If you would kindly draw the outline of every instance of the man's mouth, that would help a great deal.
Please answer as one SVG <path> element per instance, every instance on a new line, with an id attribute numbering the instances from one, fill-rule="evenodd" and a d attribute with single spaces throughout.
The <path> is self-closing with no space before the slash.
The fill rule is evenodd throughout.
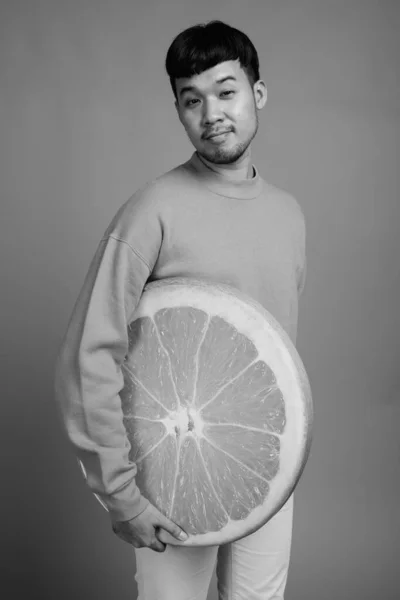
<path id="1" fill-rule="evenodd" d="M 221 130 L 207 135 L 205 139 L 211 139 L 223 136 L 231 132 L 229 131 L 231 130 Z"/>

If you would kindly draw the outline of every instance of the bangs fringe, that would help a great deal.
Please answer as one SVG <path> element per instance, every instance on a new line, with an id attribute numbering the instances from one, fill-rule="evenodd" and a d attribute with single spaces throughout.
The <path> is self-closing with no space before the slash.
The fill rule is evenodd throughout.
<path id="1" fill-rule="evenodd" d="M 213 21 L 209 23 L 197 25 L 186 30 L 179 34 L 172 43 L 167 53 L 165 65 L 175 94 L 175 79 L 185 77 L 189 78 L 215 66 L 220 63 L 231 60 L 239 60 L 241 65 L 246 71 L 248 75 L 256 81 L 259 77 L 259 65 L 257 53 L 255 47 L 245 34 L 220 21 Z"/>

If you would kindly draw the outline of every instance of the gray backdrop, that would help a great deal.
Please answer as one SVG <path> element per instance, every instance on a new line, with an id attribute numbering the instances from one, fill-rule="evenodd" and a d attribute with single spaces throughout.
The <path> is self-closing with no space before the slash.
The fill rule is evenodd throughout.
<path id="1" fill-rule="evenodd" d="M 311 457 L 296 494 L 292 560 L 286 600 L 391 600 L 400 597 L 399 571 L 399 437 L 400 224 L 398 162 L 400 101 L 398 72 L 400 3 L 395 1 L 342 0 L 282 0 L 278 1 L 106 0 L 2 0 L 0 9 L 1 229 L 1 369 L 2 485 L 1 490 L 3 598 L 127 600 L 136 599 L 134 551 L 111 533 L 108 516 L 87 489 L 63 435 L 53 400 L 53 360 L 97 243 L 117 208 L 143 183 L 186 160 L 193 151 L 176 116 L 163 62 L 168 45 L 179 31 L 200 21 L 220 18 L 245 31 L 256 45 L 270 95 L 254 145 L 254 160 L 265 179 L 292 192 L 300 200 L 308 223 L 308 279 L 301 302 L 298 347 L 310 375 L 316 407 L 315 436 Z M 216 600 L 215 579 L 208 600 Z"/>

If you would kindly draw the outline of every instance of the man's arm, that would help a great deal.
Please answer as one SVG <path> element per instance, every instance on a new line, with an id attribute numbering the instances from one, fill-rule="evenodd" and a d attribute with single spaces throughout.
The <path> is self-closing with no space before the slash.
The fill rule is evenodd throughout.
<path id="1" fill-rule="evenodd" d="M 127 329 L 129 320 L 139 300 L 150 271 L 148 264 L 138 252 L 128 243 L 107 235 L 101 242 L 92 262 L 82 290 L 74 309 L 58 358 L 56 370 L 56 395 L 68 436 L 85 468 L 88 485 L 104 502 L 114 520 L 127 521 L 144 511 L 149 503 L 141 494 L 135 483 L 136 467 L 128 458 L 130 448 L 124 425 L 119 394 L 123 387 L 123 378 L 121 366 L 128 349 Z M 161 242 L 161 235 L 159 240 L 152 240 L 155 249 Z"/>

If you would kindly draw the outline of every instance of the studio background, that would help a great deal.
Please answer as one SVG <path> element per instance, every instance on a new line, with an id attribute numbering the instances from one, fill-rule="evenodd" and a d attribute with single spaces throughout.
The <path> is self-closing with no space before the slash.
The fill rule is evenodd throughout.
<path id="1" fill-rule="evenodd" d="M 399 346 L 400 320 L 400 256 L 399 143 L 400 91 L 398 64 L 400 3 L 394 1 L 342 0 L 219 1 L 157 0 L 135 1 L 57 0 L 2 0 L 0 10 L 1 353 L 1 440 L 2 596 L 8 600 L 27 598 L 34 600 L 135 600 L 134 551 L 112 534 L 107 514 L 86 487 L 60 426 L 53 396 L 54 360 L 75 301 L 102 233 L 119 206 L 147 181 L 187 160 L 193 150 L 178 120 L 164 66 L 165 53 L 175 34 L 198 22 L 219 18 L 247 33 L 256 46 L 269 96 L 253 146 L 253 160 L 265 179 L 297 196 L 306 216 L 308 268 L 306 288 L 300 304 L 298 347 L 311 381 L 315 405 L 315 434 L 311 457 L 296 492 L 293 546 L 286 600 L 394 600 L 399 598 L 400 403 Z M 215 577 L 208 600 L 216 600 Z"/>

